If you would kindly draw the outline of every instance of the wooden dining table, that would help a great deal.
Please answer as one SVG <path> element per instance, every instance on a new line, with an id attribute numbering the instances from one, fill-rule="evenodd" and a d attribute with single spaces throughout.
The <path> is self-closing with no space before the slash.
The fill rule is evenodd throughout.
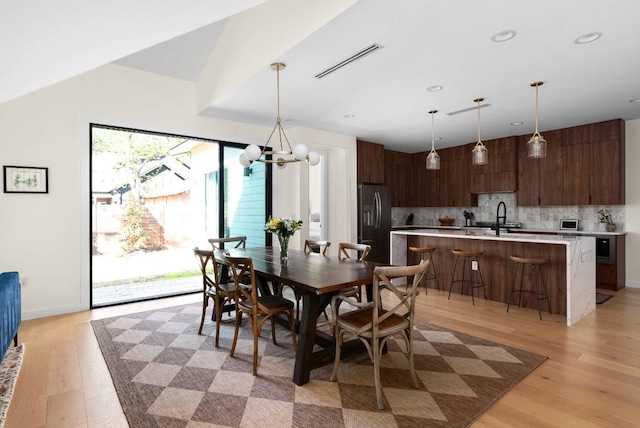
<path id="1" fill-rule="evenodd" d="M 293 382 L 298 385 L 308 384 L 311 370 L 333 362 L 335 357 L 335 340 L 333 336 L 317 330 L 317 321 L 335 294 L 348 287 L 368 285 L 372 283 L 373 269 L 380 264 L 373 262 L 361 262 L 351 259 L 339 260 L 337 256 L 327 256 L 295 250 L 288 250 L 288 263 L 284 265 L 280 263 L 279 249 L 274 247 L 260 247 L 256 248 L 236 249 L 228 250 L 232 256 L 252 257 L 255 272 L 259 282 L 259 286 L 262 293 L 270 294 L 274 292 L 268 284 L 284 284 L 296 288 L 297 293 L 301 295 L 303 304 L 300 322 L 298 326 L 298 342 L 293 377 Z M 363 349 L 359 340 L 343 343 L 341 356 L 345 357 Z M 314 351 L 314 345 L 319 345 L 320 349 Z"/>

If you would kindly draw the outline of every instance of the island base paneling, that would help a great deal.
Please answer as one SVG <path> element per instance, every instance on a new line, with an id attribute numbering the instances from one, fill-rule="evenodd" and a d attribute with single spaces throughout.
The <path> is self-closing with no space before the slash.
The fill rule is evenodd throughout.
<path id="1" fill-rule="evenodd" d="M 552 313 L 563 315 L 567 315 L 566 247 L 559 245 L 541 244 L 522 242 L 494 241 L 474 239 L 466 239 L 462 243 L 460 239 L 442 237 L 420 236 L 407 236 L 407 246 L 430 247 L 438 248 L 432 254 L 441 289 L 448 293 L 452 277 L 454 258 L 450 250 L 459 249 L 467 251 L 483 251 L 483 255 L 479 258 L 479 267 L 485 286 L 488 299 L 505 303 L 505 311 L 512 287 L 516 264 L 508 258 L 512 255 L 535 258 L 545 258 L 551 261 L 542 267 L 543 279 L 550 297 Z M 532 293 L 522 293 L 522 307 L 538 309 L 537 295 Z M 525 289 L 536 289 L 531 277 L 530 269 L 525 271 L 524 284 Z M 407 250 L 408 264 L 419 264 L 419 255 Z M 460 284 L 456 284 L 450 298 L 460 297 Z M 437 292 L 435 281 L 429 281 L 427 286 Z M 518 294 L 513 294 L 512 307 L 518 303 Z M 482 289 L 476 289 L 476 298 L 482 298 Z M 471 288 L 466 284 L 464 294 L 469 295 Z M 539 277 L 536 273 L 533 280 L 539 282 Z M 543 318 L 547 302 L 540 302 L 545 304 L 543 308 Z"/>

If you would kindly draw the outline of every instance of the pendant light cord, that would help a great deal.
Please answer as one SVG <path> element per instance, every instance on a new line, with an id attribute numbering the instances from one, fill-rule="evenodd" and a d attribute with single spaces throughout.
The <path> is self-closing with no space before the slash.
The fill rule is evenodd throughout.
<path id="1" fill-rule="evenodd" d="M 478 136 L 478 144 L 482 144 L 481 141 L 480 119 L 480 105 L 481 101 L 479 98 L 477 101 L 477 106 L 478 106 L 477 110 L 478 122 L 477 130 Z"/>

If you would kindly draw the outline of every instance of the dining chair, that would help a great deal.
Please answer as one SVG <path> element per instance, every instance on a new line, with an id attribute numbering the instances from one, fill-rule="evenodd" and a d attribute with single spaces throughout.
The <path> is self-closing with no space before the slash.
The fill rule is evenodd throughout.
<path id="1" fill-rule="evenodd" d="M 371 250 L 371 246 L 366 244 L 359 244 L 339 242 L 338 255 L 339 260 L 349 259 L 353 258 L 351 256 L 355 253 L 357 261 L 365 262 L 367 256 Z M 354 286 L 341 291 L 341 294 L 350 297 L 355 297 L 359 303 L 362 301 L 362 286 Z"/>
<path id="2" fill-rule="evenodd" d="M 394 335 L 399 334 L 404 341 L 409 363 L 409 367 L 412 383 L 415 388 L 419 387 L 414 367 L 413 348 L 413 331 L 416 296 L 422 279 L 429 266 L 429 260 L 422 260 L 419 265 L 403 266 L 379 266 L 374 268 L 373 279 L 373 302 L 357 303 L 351 302 L 357 309 L 338 315 L 339 302 L 348 298 L 340 293 L 333 297 L 331 302 L 333 317 L 334 329 L 336 336 L 336 347 L 334 365 L 330 380 L 336 382 L 339 369 L 341 349 L 345 333 L 350 333 L 362 341 L 374 366 L 374 379 L 378 409 L 384 409 L 380 376 L 380 364 L 384 347 L 388 339 Z M 392 279 L 413 276 L 413 281 L 410 289 L 402 290 L 392 283 Z M 385 295 L 383 300 L 383 291 Z"/>
<path id="3" fill-rule="evenodd" d="M 309 239 L 305 240 L 304 251 L 307 255 L 311 253 L 318 253 L 325 256 L 328 248 L 330 247 L 331 243 L 330 241 L 322 240 L 312 240 Z M 292 289 L 296 301 L 295 310 L 295 317 L 296 321 L 300 321 L 300 306 L 301 296 L 298 292 L 296 288 L 289 285 L 285 283 L 281 283 L 278 292 L 279 295 L 283 296 L 283 287 L 287 286 Z M 328 321 L 328 317 L 325 311 L 324 315 Z"/>
<path id="4" fill-rule="evenodd" d="M 330 247 L 331 243 L 330 241 L 322 240 L 317 240 L 305 239 L 304 252 L 307 254 L 314 252 L 319 253 L 326 256 L 327 249 Z"/>
<path id="5" fill-rule="evenodd" d="M 219 336 L 222 314 L 226 308 L 230 311 L 236 297 L 235 284 L 226 280 L 227 275 L 223 275 L 227 270 L 224 259 L 224 255 L 218 250 L 202 250 L 197 247 L 193 249 L 202 275 L 203 285 L 203 301 L 202 314 L 198 334 L 202 334 L 209 299 L 213 299 L 214 305 L 213 314 L 215 318 L 216 328 L 215 346 L 219 347 Z"/>
<path id="6" fill-rule="evenodd" d="M 293 302 L 277 295 L 259 295 L 256 277 L 252 259 L 247 257 L 239 257 L 225 256 L 236 284 L 235 292 L 236 314 L 234 338 L 230 351 L 230 357 L 234 356 L 238 335 L 243 313 L 247 315 L 251 321 L 253 333 L 253 375 L 257 375 L 258 343 L 258 339 L 263 326 L 267 320 L 271 320 L 272 341 L 276 344 L 275 322 L 274 317 L 280 314 L 285 314 L 289 322 L 294 350 L 298 351 L 293 314 Z M 241 283 L 243 278 L 250 278 L 251 291 L 237 285 Z"/>

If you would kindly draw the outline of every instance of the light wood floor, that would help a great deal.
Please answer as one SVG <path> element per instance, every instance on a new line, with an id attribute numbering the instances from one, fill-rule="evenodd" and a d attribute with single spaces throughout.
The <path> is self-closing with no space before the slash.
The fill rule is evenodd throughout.
<path id="1" fill-rule="evenodd" d="M 539 321 L 537 311 L 513 307 L 507 315 L 504 304 L 476 299 L 476 305 L 472 307 L 470 298 L 455 296 L 449 301 L 446 293 L 429 290 L 428 295 L 421 291 L 417 313 L 419 319 L 462 332 L 548 356 L 547 360 L 484 414 L 473 426 L 504 427 L 508 426 L 609 427 L 640 427 L 640 289 L 623 289 L 589 316 L 573 327 L 567 327 L 563 317 L 543 313 L 543 321 Z M 90 324 L 91 320 L 160 307 L 200 301 L 197 295 L 192 295 L 27 321 L 23 321 L 19 334 L 20 341 L 26 343 L 26 353 L 5 428 L 58 427 L 123 427 L 127 426 L 106 366 L 100 352 Z"/>

